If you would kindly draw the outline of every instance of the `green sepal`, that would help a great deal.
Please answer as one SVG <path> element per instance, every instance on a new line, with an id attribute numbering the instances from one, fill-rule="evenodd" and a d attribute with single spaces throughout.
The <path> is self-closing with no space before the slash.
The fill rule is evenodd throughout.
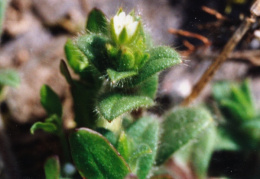
<path id="1" fill-rule="evenodd" d="M 120 33 L 118 37 L 118 43 L 121 44 L 125 43 L 128 39 L 128 36 L 126 28 L 124 27 Z"/>
<path id="2" fill-rule="evenodd" d="M 136 71 L 132 71 L 118 72 L 112 69 L 107 69 L 107 73 L 110 80 L 113 85 L 115 85 L 121 81 L 134 76 L 138 74 L 137 73 Z"/>
<path id="3" fill-rule="evenodd" d="M 188 143 L 196 138 L 200 132 L 207 128 L 213 121 L 211 116 L 209 112 L 203 108 L 198 108 L 192 107 L 194 108 L 180 108 L 174 111 L 167 116 L 164 120 L 161 126 L 162 134 L 160 138 L 160 144 L 158 150 L 156 161 L 157 165 L 161 164 L 167 160 L 172 154 Z"/>
<path id="4" fill-rule="evenodd" d="M 144 117 L 144 118 L 139 119 L 128 128 L 126 132 L 126 133 L 130 139 L 131 137 L 133 142 L 134 140 L 133 148 L 133 152 L 131 156 L 130 155 L 130 160 L 132 157 L 131 165 L 133 173 L 137 174 L 138 178 L 141 179 L 145 179 L 149 173 L 154 163 L 157 150 L 157 147 L 159 135 L 159 121 L 153 118 L 148 117 Z M 138 155 L 140 155 L 138 159 L 134 160 L 137 156 Z M 140 148 L 141 145 L 145 145 L 144 146 Z"/>
<path id="5" fill-rule="evenodd" d="M 106 17 L 103 12 L 98 9 L 94 8 L 89 14 L 87 22 L 86 27 L 87 30 L 93 33 L 100 33 L 104 35 L 108 35 L 108 21 Z"/>
<path id="6" fill-rule="evenodd" d="M 113 17 L 110 21 L 110 28 L 111 38 L 116 45 L 118 42 L 118 38 L 115 31 L 114 26 L 114 20 Z"/>
<path id="7" fill-rule="evenodd" d="M 30 129 L 31 134 L 34 134 L 35 132 L 35 131 L 40 129 L 46 132 L 53 134 L 57 134 L 58 130 L 57 126 L 55 124 L 47 122 L 37 122 L 35 123 L 34 123 Z"/>
<path id="8" fill-rule="evenodd" d="M 89 62 L 87 58 L 78 48 L 73 42 L 71 39 L 68 39 L 65 45 L 65 52 L 67 60 L 69 64 L 74 71 L 76 73 L 80 73 L 84 71 L 89 65 Z"/>
<path id="9" fill-rule="evenodd" d="M 144 43 L 144 39 L 142 35 L 142 29 L 143 31 L 141 21 L 139 21 L 135 31 L 133 35 L 129 38 L 129 35 L 127 35 L 127 39 L 126 43 L 130 45 L 131 46 L 136 46 L 137 48 L 141 48 L 138 50 L 144 50 L 143 43 Z M 134 19 L 136 19 L 136 16 L 134 16 Z M 140 43 L 141 41 L 142 45 L 138 43 Z"/>
<path id="10" fill-rule="evenodd" d="M 118 68 L 117 66 L 118 71 L 122 71 L 133 70 L 135 66 L 135 58 L 133 53 L 131 49 L 130 48 L 122 47 L 121 46 L 121 50 L 120 48 L 118 55 L 117 62 Z"/>
<path id="11" fill-rule="evenodd" d="M 72 133 L 69 138 L 71 148 L 71 152 L 73 160 L 80 174 L 84 178 L 106 178 L 121 179 L 125 177 L 130 171 L 129 167 L 125 161 L 108 141 L 108 140 L 98 133 L 92 130 L 85 128 L 81 128 Z"/>
<path id="12" fill-rule="evenodd" d="M 46 179 L 59 179 L 60 177 L 60 165 L 59 160 L 57 156 L 52 156 L 54 157 L 49 157 L 45 163 L 44 166 L 44 170 Z"/>
<path id="13" fill-rule="evenodd" d="M 7 69 L 0 69 L 0 86 L 4 86 L 5 85 L 13 87 L 17 87 L 20 83 L 20 79 L 19 75 L 15 70 Z"/>
<path id="14" fill-rule="evenodd" d="M 135 68 L 140 69 L 144 66 L 144 65 L 149 59 L 150 55 L 148 53 L 144 53 L 139 50 L 136 50 L 134 54 L 135 58 Z"/>
<path id="15" fill-rule="evenodd" d="M 120 7 L 117 12 L 116 15 L 119 15 L 122 11 L 123 13 L 123 9 L 124 8 Z"/>
<path id="16" fill-rule="evenodd" d="M 127 95 L 123 94 L 117 93 L 115 94 L 111 94 L 103 95 L 100 99 L 97 105 L 97 110 L 101 116 L 105 119 L 109 121 L 111 121 L 116 118 L 125 113 L 141 107 L 149 107 L 153 105 L 154 103 L 152 99 L 148 97 L 142 96 Z"/>
<path id="17" fill-rule="evenodd" d="M 178 53 L 176 51 L 169 47 L 165 47 L 161 46 L 162 47 L 157 47 L 150 50 L 149 52 L 150 56 L 149 60 L 145 64 L 139 71 L 139 75 L 133 78 L 132 85 L 136 85 L 147 79 L 157 73 L 168 68 L 173 66 L 182 62 L 180 57 Z"/>
<path id="18" fill-rule="evenodd" d="M 57 114 L 60 118 L 62 115 L 62 106 L 59 98 L 57 94 L 47 85 L 43 85 L 41 88 L 40 93 L 41 98 L 40 100 L 42 105 L 48 114 L 48 115 Z"/>

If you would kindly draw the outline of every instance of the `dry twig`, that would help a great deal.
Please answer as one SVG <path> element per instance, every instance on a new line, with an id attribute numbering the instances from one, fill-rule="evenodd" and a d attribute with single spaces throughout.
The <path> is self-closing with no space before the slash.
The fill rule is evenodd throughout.
<path id="1" fill-rule="evenodd" d="M 169 28 L 168 31 L 169 33 L 182 36 L 188 37 L 195 38 L 201 41 L 207 46 L 209 46 L 211 44 L 209 40 L 207 40 L 209 39 L 199 34 L 190 32 L 188 31 L 175 29 L 173 28 Z"/>
<path id="2" fill-rule="evenodd" d="M 202 6 L 202 10 L 211 15 L 215 16 L 217 19 L 222 20 L 227 20 L 227 18 L 217 11 L 208 7 L 204 6 Z"/>
<path id="3" fill-rule="evenodd" d="M 193 88 L 191 94 L 183 101 L 181 105 L 185 106 L 190 104 L 201 92 L 206 85 L 212 78 L 222 63 L 226 60 L 230 53 L 231 53 L 238 43 L 246 33 L 254 22 L 257 16 L 260 16 L 260 0 L 257 0 L 253 5 L 251 8 L 251 18 L 246 18 L 235 32 L 233 35 L 224 47 L 221 53 L 220 54 L 213 62 L 210 66 L 204 73 L 200 79 Z"/>

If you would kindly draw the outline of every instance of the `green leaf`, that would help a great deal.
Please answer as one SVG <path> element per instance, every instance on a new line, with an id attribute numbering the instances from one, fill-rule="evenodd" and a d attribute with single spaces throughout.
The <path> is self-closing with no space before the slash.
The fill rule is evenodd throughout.
<path id="1" fill-rule="evenodd" d="M 106 37 L 101 35 L 93 34 L 87 34 L 89 35 L 80 36 L 75 42 L 77 46 L 82 52 L 89 60 L 91 66 L 96 68 L 99 72 L 103 72 L 104 71 L 108 68 L 110 64 L 109 65 L 108 61 L 107 44 L 109 43 L 109 39 Z"/>
<path id="2" fill-rule="evenodd" d="M 250 89 L 248 79 L 241 84 L 239 84 L 224 82 L 220 82 L 215 84 L 213 89 L 213 93 L 214 97 L 217 101 L 223 113 L 227 120 L 231 121 L 240 122 L 247 121 L 252 119 L 256 117 L 256 112 L 252 96 Z"/>
<path id="3" fill-rule="evenodd" d="M 90 13 L 88 17 L 87 23 L 85 28 L 91 32 L 96 33 L 101 33 L 105 35 L 108 35 L 108 23 L 107 19 L 102 11 L 98 10 L 99 9 L 94 8 Z"/>
<path id="4" fill-rule="evenodd" d="M 7 0 L 1 0 L 0 3 L 0 35 L 1 37 L 3 26 L 3 24 L 5 13 L 7 2 Z"/>
<path id="5" fill-rule="evenodd" d="M 250 88 L 250 80 L 248 79 L 244 81 L 241 85 L 241 90 L 242 90 L 244 95 L 246 98 L 248 102 L 248 103 L 252 109 L 255 109 L 254 105 L 255 103 L 253 99 L 252 92 Z"/>
<path id="6" fill-rule="evenodd" d="M 73 81 L 71 77 L 70 73 L 66 64 L 64 60 L 61 60 L 60 63 L 60 71 L 65 78 L 67 82 L 71 85 L 73 84 Z"/>
<path id="7" fill-rule="evenodd" d="M 89 66 L 89 62 L 87 58 L 78 48 L 72 41 L 71 39 L 68 39 L 65 45 L 65 51 L 66 57 L 70 66 L 71 66 L 75 73 L 79 73 L 83 71 Z"/>
<path id="8" fill-rule="evenodd" d="M 148 154 L 152 154 L 153 151 L 151 149 L 148 145 L 144 144 L 140 144 L 140 146 L 138 146 L 136 150 L 135 150 L 131 156 L 130 160 L 129 158 L 130 164 L 133 163 L 135 163 L 131 165 L 135 165 L 136 164 L 136 160 L 137 160 L 142 157 Z"/>
<path id="9" fill-rule="evenodd" d="M 71 94 L 72 92 L 74 106 L 73 106 L 75 113 L 75 120 L 77 124 L 77 127 L 93 127 L 94 122 L 97 117 L 96 118 L 95 110 L 95 106 L 94 108 L 96 98 L 98 91 L 98 90 L 93 84 L 89 84 L 83 83 L 80 81 L 73 81 L 73 85 L 71 87 Z"/>
<path id="10" fill-rule="evenodd" d="M 102 179 L 104 178 L 123 179 L 130 171 L 125 161 L 108 141 L 103 136 L 96 132 L 92 130 L 86 128 L 82 128 L 71 134 L 69 139 L 71 148 L 71 152 L 74 162 L 82 177 L 87 178 L 95 178 Z"/>
<path id="11" fill-rule="evenodd" d="M 149 78 L 145 81 L 141 83 L 137 86 L 136 85 L 137 93 L 138 95 L 147 96 L 151 98 L 152 99 L 154 99 L 156 96 L 157 91 L 158 87 L 158 78 L 159 78 L 157 74 Z"/>
<path id="12" fill-rule="evenodd" d="M 117 117 L 129 111 L 142 107 L 148 107 L 153 105 L 154 103 L 152 99 L 148 97 L 140 96 L 126 95 L 117 93 L 115 94 L 108 94 L 100 98 L 102 99 L 98 101 L 97 108 L 97 109 L 101 116 L 106 119 L 106 120 L 111 121 Z"/>
<path id="13" fill-rule="evenodd" d="M 208 127 L 213 121 L 211 116 L 209 112 L 203 108 L 197 108 L 180 108 L 176 110 L 172 113 L 166 117 L 161 126 L 162 130 L 162 134 L 160 140 L 160 144 L 158 150 L 157 157 L 156 161 L 158 165 L 166 161 L 171 155 L 182 147 L 186 144 L 195 139 L 201 131 Z"/>
<path id="14" fill-rule="evenodd" d="M 107 72 L 108 75 L 110 80 L 111 80 L 112 84 L 117 84 L 120 80 L 124 80 L 124 79 L 132 77 L 138 74 L 136 73 L 138 72 L 134 71 L 118 72 L 112 69 L 108 69 Z"/>
<path id="15" fill-rule="evenodd" d="M 155 119 L 147 117 L 145 117 L 136 121 L 133 125 L 129 127 L 126 133 L 134 142 L 134 149 L 132 154 L 130 158 L 134 159 L 138 156 L 139 156 L 135 164 L 132 162 L 136 160 L 131 161 L 132 172 L 137 174 L 138 178 L 143 179 L 145 179 L 149 173 L 153 164 L 155 160 L 156 153 L 159 135 L 159 121 Z M 144 146 L 140 148 L 141 145 L 145 145 Z M 149 148 L 150 150 L 147 149 Z"/>
<path id="16" fill-rule="evenodd" d="M 35 123 L 34 123 L 30 129 L 31 134 L 34 134 L 36 130 L 39 130 L 40 129 L 44 131 L 49 133 L 56 134 L 58 130 L 56 125 L 52 123 L 41 122 L 37 122 Z"/>
<path id="17" fill-rule="evenodd" d="M 7 69 L 0 69 L 0 85 L 5 85 L 9 86 L 16 87 L 19 85 L 20 81 L 19 75 L 15 70 Z"/>
<path id="18" fill-rule="evenodd" d="M 230 98 L 231 91 L 231 87 L 230 83 L 226 81 L 221 81 L 223 82 L 218 82 L 213 85 L 213 94 L 214 98 L 218 101 L 220 101 L 224 99 Z"/>
<path id="19" fill-rule="evenodd" d="M 252 144 L 251 145 L 255 147 L 259 147 L 260 145 L 260 119 L 257 119 L 249 121 L 243 123 L 240 127 L 240 130 L 243 131 L 244 135 L 247 135 L 248 137 L 248 143 Z"/>
<path id="20" fill-rule="evenodd" d="M 164 47 L 160 46 L 162 47 L 158 47 L 151 49 L 148 53 L 150 54 L 150 58 L 146 64 L 140 69 L 139 74 L 139 75 L 133 78 L 133 81 L 132 85 L 136 85 L 152 76 L 157 73 L 168 68 L 173 66 L 182 62 L 180 57 L 178 53 L 176 51 L 169 47 Z"/>
<path id="21" fill-rule="evenodd" d="M 118 140 L 117 146 L 116 148 L 123 158 L 127 161 L 129 160 L 130 153 L 131 149 L 131 145 L 129 140 L 127 136 L 124 131 L 122 131 Z"/>
<path id="22" fill-rule="evenodd" d="M 57 127 L 60 126 L 61 126 L 62 122 L 61 118 L 56 114 L 54 114 L 50 116 L 46 119 L 45 118 L 45 122 L 52 123 L 56 125 Z"/>
<path id="23" fill-rule="evenodd" d="M 236 151 L 240 150 L 240 148 L 239 146 L 232 137 L 232 135 L 230 133 L 230 129 L 227 129 L 222 126 L 219 126 L 217 132 L 217 134 L 215 142 L 215 146 L 214 150 L 219 151 L 223 150 L 230 151 Z"/>
<path id="24" fill-rule="evenodd" d="M 58 159 L 59 158 L 55 156 L 53 157 L 48 158 L 46 162 L 45 163 L 44 167 L 45 175 L 46 179 L 59 179 L 60 177 L 60 164 Z"/>
<path id="25" fill-rule="evenodd" d="M 230 100 L 226 99 L 228 100 L 222 100 L 220 104 L 222 104 L 220 105 L 230 113 L 226 114 L 228 115 L 228 120 L 233 121 L 231 120 L 241 123 L 242 121 L 246 121 L 248 119 L 244 109 L 240 104 L 234 101 Z"/>
<path id="26" fill-rule="evenodd" d="M 117 136 L 111 131 L 105 128 L 97 128 L 96 131 L 106 138 L 115 148 L 116 145 L 118 140 L 118 136 Z"/>
<path id="27" fill-rule="evenodd" d="M 212 123 L 205 131 L 201 132 L 201 133 L 198 138 L 198 142 L 193 145 L 192 148 L 192 152 L 190 161 L 196 175 L 198 179 L 203 179 L 207 178 L 207 173 L 209 165 L 209 164 L 214 148 L 216 136 L 216 129 L 214 124 Z"/>
<path id="28" fill-rule="evenodd" d="M 49 115 L 56 114 L 60 117 L 62 116 L 62 106 L 59 98 L 57 94 L 47 85 L 43 85 L 40 91 L 41 101 L 41 103 L 44 108 Z"/>

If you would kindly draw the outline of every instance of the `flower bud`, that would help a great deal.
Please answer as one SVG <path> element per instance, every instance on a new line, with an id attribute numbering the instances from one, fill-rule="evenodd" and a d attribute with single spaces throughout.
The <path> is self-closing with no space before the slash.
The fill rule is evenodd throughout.
<path id="1" fill-rule="evenodd" d="M 126 15 L 125 12 L 122 11 L 120 12 L 112 18 L 111 22 L 112 36 L 113 40 L 120 43 L 121 44 L 126 43 L 132 40 L 138 30 L 138 26 L 139 22 L 136 20 L 134 16 L 130 14 Z"/>

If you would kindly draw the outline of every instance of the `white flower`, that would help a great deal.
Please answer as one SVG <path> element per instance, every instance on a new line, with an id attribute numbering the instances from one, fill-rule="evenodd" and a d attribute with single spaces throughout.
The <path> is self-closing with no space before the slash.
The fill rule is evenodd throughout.
<path id="1" fill-rule="evenodd" d="M 138 21 L 135 21 L 133 16 L 129 15 L 126 15 L 125 12 L 120 12 L 118 15 L 114 16 L 113 20 L 114 30 L 117 37 L 119 37 L 120 34 L 125 27 L 128 37 L 129 38 L 131 38 L 134 34 L 137 29 L 138 23 Z"/>

